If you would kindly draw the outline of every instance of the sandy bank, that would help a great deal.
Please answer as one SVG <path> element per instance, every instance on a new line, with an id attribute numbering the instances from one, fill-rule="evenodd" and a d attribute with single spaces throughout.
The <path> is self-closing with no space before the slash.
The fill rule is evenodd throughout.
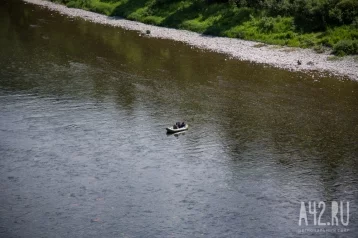
<path id="1" fill-rule="evenodd" d="M 307 49 L 271 46 L 263 46 L 257 47 L 259 43 L 222 37 L 216 37 L 206 36 L 196 33 L 184 30 L 180 30 L 148 25 L 141 23 L 107 16 L 79 9 L 68 8 L 65 6 L 42 0 L 23 0 L 26 2 L 43 6 L 69 16 L 83 18 L 87 20 L 103 24 L 106 24 L 130 30 L 140 31 L 144 34 L 149 29 L 151 37 L 170 39 L 183 42 L 196 47 L 203 48 L 218 52 L 227 54 L 235 58 L 242 60 L 265 64 L 294 71 L 316 71 L 323 72 L 338 76 L 345 76 L 354 80 L 358 80 L 358 60 L 351 56 L 338 60 L 327 60 L 331 56 L 327 53 L 317 54 L 313 50 Z M 299 60 L 302 62 L 299 66 L 297 62 Z"/>

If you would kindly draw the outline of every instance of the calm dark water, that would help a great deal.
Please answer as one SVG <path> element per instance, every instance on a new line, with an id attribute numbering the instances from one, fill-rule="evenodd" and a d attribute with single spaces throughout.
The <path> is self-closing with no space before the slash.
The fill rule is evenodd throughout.
<path id="1" fill-rule="evenodd" d="M 308 237 L 357 237 L 358 163 L 358 83 L 285 71 L 229 59 L 224 55 L 198 50 L 177 42 L 140 37 L 138 33 L 69 18 L 47 10 L 17 1 L 2 0 L 0 6 L 0 237 Z M 309 226 L 298 226 L 301 201 L 325 201 L 328 207 L 331 201 L 350 201 L 349 224 L 344 232 L 299 232 L 304 228 L 314 228 L 312 215 L 308 214 Z M 180 135 L 165 135 L 165 127 L 184 119 L 190 126 L 190 130 Z M 321 221 L 330 221 L 330 210 L 326 209 Z"/>

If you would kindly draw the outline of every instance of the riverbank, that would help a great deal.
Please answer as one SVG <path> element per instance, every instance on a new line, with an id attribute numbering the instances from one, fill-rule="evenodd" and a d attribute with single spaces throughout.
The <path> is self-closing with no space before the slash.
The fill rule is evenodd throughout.
<path id="1" fill-rule="evenodd" d="M 210 36 L 184 30 L 180 30 L 149 25 L 128 20 L 111 17 L 79 9 L 72 8 L 46 1 L 40 0 L 23 0 L 26 2 L 46 7 L 51 10 L 54 10 L 71 17 L 80 17 L 89 21 L 141 32 L 144 37 L 152 37 L 168 39 L 184 42 L 192 46 L 210 50 L 220 53 L 227 54 L 234 58 L 251 62 L 270 65 L 276 67 L 294 71 L 317 71 L 338 76 L 344 76 L 354 80 L 358 80 L 358 63 L 357 56 L 347 56 L 342 58 L 338 58 L 327 53 L 323 53 L 319 54 L 310 49 L 305 49 L 279 46 L 267 45 L 260 43 L 230 38 Z"/>

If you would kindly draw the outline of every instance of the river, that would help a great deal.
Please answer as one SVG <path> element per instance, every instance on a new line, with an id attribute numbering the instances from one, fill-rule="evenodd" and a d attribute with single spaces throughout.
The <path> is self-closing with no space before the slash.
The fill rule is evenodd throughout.
<path id="1" fill-rule="evenodd" d="M 308 237 L 358 237 L 357 203 L 358 197 L 358 82 L 333 78 L 312 73 L 298 73 L 231 59 L 225 55 L 194 48 L 178 42 L 142 36 L 137 32 L 102 25 L 64 16 L 40 7 L 17 1 L 0 1 L 0 237 Z M 344 226 L 339 215 L 339 226 L 315 226 L 307 204 L 312 201 L 325 203 L 327 207 L 320 222 L 331 222 L 331 201 L 344 203 L 344 221 L 349 215 L 349 224 Z M 184 119 L 189 125 L 189 131 L 178 135 L 167 135 L 164 128 Z M 304 225 L 300 210 L 302 201 L 307 208 L 308 226 Z M 317 218 L 321 210 L 317 205 Z M 349 201 L 349 213 L 345 210 Z"/>

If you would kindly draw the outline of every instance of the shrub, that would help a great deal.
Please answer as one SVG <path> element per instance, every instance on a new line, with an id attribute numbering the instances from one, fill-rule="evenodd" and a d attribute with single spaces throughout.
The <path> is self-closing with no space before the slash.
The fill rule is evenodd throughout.
<path id="1" fill-rule="evenodd" d="M 113 7 L 109 4 L 102 2 L 97 1 L 93 1 L 88 7 L 88 9 L 94 12 L 101 13 L 106 15 L 110 15 L 112 13 L 113 9 Z"/>
<path id="2" fill-rule="evenodd" d="M 241 39 L 245 39 L 246 35 L 246 33 L 244 31 L 240 31 L 236 33 L 235 37 Z"/>
<path id="3" fill-rule="evenodd" d="M 318 45 L 317 45 L 313 48 L 316 53 L 324 53 L 325 51 L 325 50 L 322 44 Z"/>
<path id="4" fill-rule="evenodd" d="M 329 38 L 324 38 L 318 42 L 323 46 L 328 47 L 332 47 L 333 45 Z"/>
<path id="5" fill-rule="evenodd" d="M 342 40 L 335 44 L 333 48 L 333 53 L 336 55 L 342 56 L 352 54 L 358 54 L 358 40 Z"/>
<path id="6" fill-rule="evenodd" d="M 352 23 L 352 26 L 357 29 L 358 29 L 358 17 L 356 17 Z"/>
<path id="7" fill-rule="evenodd" d="M 297 0 L 295 3 L 294 23 L 299 29 L 306 32 L 310 32 L 324 30 L 326 29 L 326 17 L 328 14 L 326 11 L 326 2 L 318 0 Z"/>
<path id="8" fill-rule="evenodd" d="M 65 4 L 69 7 L 77 8 L 81 8 L 88 9 L 90 7 L 91 1 L 91 0 L 72 0 L 68 1 L 63 1 L 68 3 Z"/>
<path id="9" fill-rule="evenodd" d="M 358 14 L 358 1 L 356 0 L 341 0 L 337 3 L 336 8 L 339 9 L 342 13 L 342 19 L 343 23 L 349 24 L 353 22 L 355 18 Z"/>
<path id="10" fill-rule="evenodd" d="M 266 32 L 272 32 L 274 30 L 275 20 L 274 18 L 270 17 L 265 17 L 261 18 L 258 22 L 257 25 L 261 30 L 261 31 Z"/>
<path id="11" fill-rule="evenodd" d="M 340 24 L 343 22 L 342 17 L 342 11 L 339 9 L 335 7 L 335 8 L 330 9 L 328 13 L 329 17 L 331 23 Z"/>

